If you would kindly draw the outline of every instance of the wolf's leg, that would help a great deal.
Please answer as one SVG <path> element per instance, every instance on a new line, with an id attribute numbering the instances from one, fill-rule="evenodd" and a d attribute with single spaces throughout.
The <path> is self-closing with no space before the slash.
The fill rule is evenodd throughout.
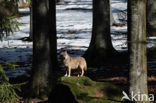
<path id="1" fill-rule="evenodd" d="M 81 71 L 81 78 L 84 74 L 84 70 L 85 69 L 81 68 L 82 73 Z"/>
<path id="2" fill-rule="evenodd" d="M 66 74 L 63 76 L 67 76 L 68 74 L 68 68 L 64 68 L 66 69 Z"/>
<path id="3" fill-rule="evenodd" d="M 68 68 L 68 77 L 70 77 L 71 73 L 71 68 Z"/>
<path id="4" fill-rule="evenodd" d="M 67 76 L 67 71 L 66 69 L 66 74 L 63 76 Z"/>

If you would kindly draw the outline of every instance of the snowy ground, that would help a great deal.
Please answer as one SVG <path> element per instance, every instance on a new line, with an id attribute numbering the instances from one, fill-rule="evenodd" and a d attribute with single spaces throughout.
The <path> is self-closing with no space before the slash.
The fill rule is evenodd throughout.
<path id="1" fill-rule="evenodd" d="M 58 41 L 57 39 L 58 45 L 58 49 L 65 49 L 86 50 L 89 45 L 91 36 L 92 24 L 92 4 L 91 0 L 64 0 L 65 4 L 61 5 L 57 5 L 57 15 L 56 13 L 57 19 L 57 31 Z M 1 64 L 8 63 L 8 62 L 21 64 L 25 64 L 21 66 L 12 70 L 10 70 L 6 71 L 6 74 L 11 77 L 17 76 L 18 75 L 22 75 L 26 73 L 25 70 L 27 69 L 31 69 L 30 60 L 31 62 L 32 52 L 32 42 L 25 42 L 21 40 L 20 39 L 24 37 L 28 37 L 29 35 L 29 28 L 30 16 L 24 16 L 19 19 L 19 23 L 20 22 L 24 24 L 20 27 L 20 31 L 15 32 L 14 34 L 6 38 L 5 37 L 3 41 L 0 41 L 0 62 Z M 114 48 L 118 50 L 118 51 L 127 50 L 126 38 L 127 26 L 122 26 L 124 27 L 111 27 L 112 39 L 112 41 Z M 118 17 L 119 10 L 125 10 L 127 6 L 127 2 L 123 2 L 126 0 L 112 0 L 112 7 L 113 15 L 115 19 L 116 22 L 119 22 Z M 148 44 L 148 47 L 152 47 L 155 46 L 155 42 L 156 38 L 152 37 L 154 38 L 150 38 L 153 42 Z M 27 8 L 25 9 L 19 9 L 20 12 L 29 13 L 29 9 Z M 80 55 L 84 52 L 81 53 L 77 55 Z"/>

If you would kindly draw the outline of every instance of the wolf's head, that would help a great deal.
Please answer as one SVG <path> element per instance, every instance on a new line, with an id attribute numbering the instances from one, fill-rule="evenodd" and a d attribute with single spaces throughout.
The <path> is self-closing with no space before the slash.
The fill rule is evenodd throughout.
<path id="1" fill-rule="evenodd" d="M 68 58 L 68 54 L 67 51 L 62 51 L 60 54 L 62 60 L 67 59 Z"/>

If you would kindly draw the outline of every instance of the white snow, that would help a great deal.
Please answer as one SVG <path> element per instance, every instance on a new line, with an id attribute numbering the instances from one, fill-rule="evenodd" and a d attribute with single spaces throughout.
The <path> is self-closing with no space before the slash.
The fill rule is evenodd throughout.
<path id="1" fill-rule="evenodd" d="M 66 4 L 58 5 L 56 6 L 57 10 L 57 15 L 56 13 L 57 19 L 57 33 L 58 41 L 57 39 L 58 49 L 66 48 L 65 49 L 86 50 L 89 45 L 91 37 L 92 25 L 92 1 L 90 0 L 64 0 Z M 4 38 L 3 41 L 0 41 L 0 63 L 5 63 L 13 61 L 18 62 L 22 62 L 29 63 L 32 56 L 32 42 L 24 42 L 20 39 L 24 37 L 28 37 L 29 35 L 30 16 L 23 16 L 25 17 L 21 17 L 18 21 L 24 24 L 20 27 L 20 31 L 15 32 L 14 34 Z M 114 48 L 120 51 L 125 50 L 127 50 L 127 35 L 126 37 L 127 30 L 127 26 L 119 27 L 117 27 L 113 26 L 112 28 L 111 26 L 111 31 L 112 35 L 111 35 Z M 125 10 L 127 7 L 127 3 L 122 0 L 112 0 L 112 7 L 113 15 L 115 19 L 116 22 L 119 22 L 118 18 L 118 14 L 119 10 Z M 24 71 L 27 69 L 31 69 L 31 68 L 30 64 L 29 66 L 21 67 L 16 68 L 13 70 L 6 71 L 6 74 L 11 77 L 22 75 L 27 73 Z M 156 37 L 151 37 L 148 39 L 153 40 L 153 43 L 149 43 L 148 47 L 151 47 L 156 46 L 155 44 Z M 25 8 L 27 9 L 19 9 L 19 12 L 24 13 L 28 13 L 30 12 L 29 8 Z"/>
<path id="2" fill-rule="evenodd" d="M 30 11 L 30 9 L 28 8 L 23 8 L 22 10 L 22 8 L 18 10 L 19 12 L 24 13 L 29 13 Z"/>

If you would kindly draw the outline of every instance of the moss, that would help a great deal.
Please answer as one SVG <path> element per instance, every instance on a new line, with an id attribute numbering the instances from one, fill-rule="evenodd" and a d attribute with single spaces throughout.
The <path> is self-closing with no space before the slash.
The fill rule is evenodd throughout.
<path id="1" fill-rule="evenodd" d="M 87 77 L 63 77 L 61 78 L 61 82 L 60 84 L 64 85 L 68 87 L 69 87 L 69 88 L 73 95 L 75 99 L 78 103 L 116 103 L 121 100 L 122 96 L 122 90 L 118 87 L 115 85 L 109 83 L 101 82 L 96 82 Z"/>

